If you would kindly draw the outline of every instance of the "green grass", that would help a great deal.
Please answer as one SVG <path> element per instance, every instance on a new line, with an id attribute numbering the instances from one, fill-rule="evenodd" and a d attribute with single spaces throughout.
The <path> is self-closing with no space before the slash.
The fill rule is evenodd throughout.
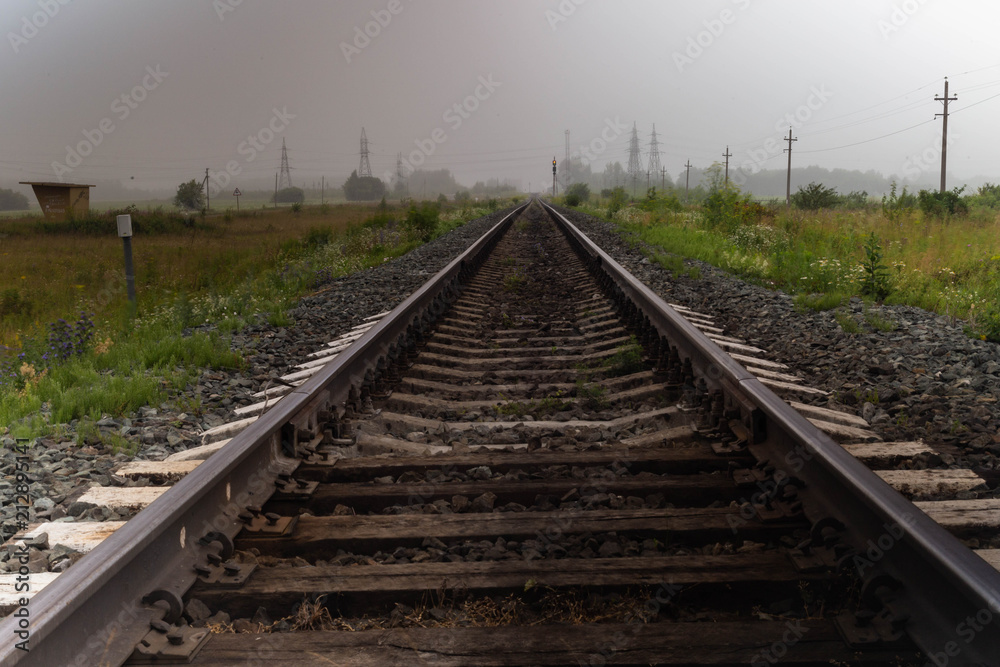
<path id="1" fill-rule="evenodd" d="M 839 311 L 834 314 L 835 319 L 845 333 L 850 334 L 857 334 L 862 332 L 862 329 L 859 323 L 848 313 Z"/>
<path id="2" fill-rule="evenodd" d="M 878 313 L 869 311 L 864 314 L 865 321 L 874 329 L 883 332 L 890 332 L 894 331 L 898 328 L 898 324 L 891 318 L 885 317 Z"/>
<path id="3" fill-rule="evenodd" d="M 204 284 L 201 288 L 162 292 L 156 300 L 141 301 L 138 317 L 132 316 L 126 303 L 112 303 L 97 316 L 94 337 L 64 364 L 48 358 L 46 328 L 37 324 L 14 332 L 15 352 L 24 353 L 24 358 L 0 357 L 0 423 L 21 437 L 38 437 L 74 419 L 100 420 L 104 415 L 123 416 L 142 406 L 172 400 L 196 382 L 201 368 L 240 369 L 245 361 L 231 349 L 231 335 L 252 323 L 266 321 L 277 327 L 292 323 L 287 312 L 302 295 L 313 292 L 327 280 L 377 266 L 422 244 L 389 216 L 377 216 L 364 223 L 341 229 L 313 225 L 302 237 L 285 243 L 277 255 L 257 257 L 258 266 L 238 279 L 219 282 L 197 275 L 188 277 L 191 284 Z M 461 224 L 478 209 L 465 209 L 439 226 L 437 233 Z M 218 259 L 207 268 L 207 273 L 225 271 L 225 259 Z M 20 307 L 20 301 L 7 295 L 6 307 Z M 4 292 L 0 290 L 0 305 L 4 305 Z"/>
<path id="4" fill-rule="evenodd" d="M 760 285 L 803 296 L 797 302 L 801 308 L 831 309 L 849 296 L 863 296 L 866 275 L 865 246 L 874 233 L 882 251 L 879 262 L 887 271 L 887 304 L 908 304 L 967 321 L 970 335 L 1000 342 L 1000 243 L 1000 212 L 980 208 L 966 217 L 933 218 L 924 216 L 919 210 L 905 210 L 891 218 L 876 209 L 803 211 L 794 209 L 748 209 L 742 204 L 733 204 L 745 207 L 726 217 L 714 218 L 696 205 L 682 210 L 633 206 L 620 209 L 610 219 L 600 207 L 590 208 L 586 212 L 611 220 L 633 240 L 641 241 L 652 259 L 676 275 L 683 264 L 676 256 L 702 260 Z M 876 328 L 889 325 L 877 321 L 871 325 Z"/>
<path id="5" fill-rule="evenodd" d="M 603 369 L 606 377 L 617 377 L 640 372 L 646 369 L 642 356 L 643 350 L 633 335 L 628 342 L 618 347 L 613 355 L 609 356 L 604 362 Z"/>
<path id="6" fill-rule="evenodd" d="M 805 294 L 797 294 L 794 301 L 796 309 L 800 312 L 812 311 L 819 312 L 830 310 L 840 307 L 849 298 L 845 295 L 837 292 L 829 292 L 831 293 Z"/>

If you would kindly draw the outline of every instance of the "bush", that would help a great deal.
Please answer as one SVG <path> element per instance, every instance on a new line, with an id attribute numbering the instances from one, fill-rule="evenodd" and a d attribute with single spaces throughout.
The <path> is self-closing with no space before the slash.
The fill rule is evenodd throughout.
<path id="1" fill-rule="evenodd" d="M 272 195 L 272 202 L 279 203 L 285 203 L 300 204 L 304 202 L 305 198 L 305 193 L 301 188 L 293 187 L 289 187 L 277 191 L 273 197 Z"/>
<path id="2" fill-rule="evenodd" d="M 902 191 L 897 197 L 897 185 L 894 180 L 890 185 L 890 194 L 882 196 L 881 206 L 883 215 L 892 222 L 896 222 L 908 211 L 916 207 L 917 198 L 906 190 L 905 185 Z"/>
<path id="3" fill-rule="evenodd" d="M 575 207 L 589 200 L 590 194 L 589 185 L 585 183 L 574 183 L 567 187 L 565 197 L 565 202 L 567 206 Z"/>
<path id="4" fill-rule="evenodd" d="M 411 205 L 406 218 L 406 225 L 417 234 L 425 241 L 429 241 L 432 237 L 437 227 L 439 218 L 439 210 L 436 204 L 431 202 L 422 202 L 419 207 L 416 205 Z"/>
<path id="5" fill-rule="evenodd" d="M 849 194 L 840 196 L 839 205 L 844 208 L 851 209 L 859 209 L 866 208 L 869 204 L 869 196 L 867 191 L 851 191 Z"/>
<path id="6" fill-rule="evenodd" d="M 991 209 L 1000 209 L 1000 185 L 995 185 L 990 183 L 986 183 L 979 187 L 975 195 L 969 196 L 965 198 L 970 206 L 979 206 Z"/>
<path id="7" fill-rule="evenodd" d="M 871 296 L 879 301 L 883 300 L 892 292 L 888 268 L 882 263 L 883 251 L 878 237 L 872 231 L 864 246 L 865 258 L 862 265 L 864 272 L 860 290 L 863 295 Z"/>
<path id="8" fill-rule="evenodd" d="M 968 207 L 965 201 L 961 198 L 961 194 L 964 190 L 965 186 L 950 191 L 940 192 L 921 190 L 918 195 L 918 200 L 921 211 L 927 216 L 942 217 L 946 215 L 963 215 L 968 213 Z"/>
<path id="9" fill-rule="evenodd" d="M 615 213 L 622 209 L 627 200 L 627 195 L 623 186 L 619 186 L 607 191 L 609 202 L 607 215 L 609 217 L 613 217 Z"/>
<path id="10" fill-rule="evenodd" d="M 837 205 L 841 199 L 834 188 L 827 188 L 815 182 L 811 182 L 810 184 L 804 187 L 800 186 L 797 192 L 791 196 L 791 202 L 798 208 L 806 210 L 817 210 L 825 208 L 831 208 Z"/>

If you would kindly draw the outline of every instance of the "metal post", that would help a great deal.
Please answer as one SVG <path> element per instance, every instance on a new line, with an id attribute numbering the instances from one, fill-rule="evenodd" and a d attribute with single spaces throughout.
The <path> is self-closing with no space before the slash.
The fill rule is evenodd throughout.
<path id="1" fill-rule="evenodd" d="M 125 264 L 125 271 L 127 286 L 127 291 L 128 299 L 134 308 L 136 305 L 137 299 L 135 287 L 135 280 L 132 250 L 131 237 L 124 237 L 123 240 Z"/>
<path id="2" fill-rule="evenodd" d="M 135 314 L 137 303 L 131 241 L 132 231 L 131 216 L 127 214 L 117 216 L 118 235 L 122 238 L 123 242 L 125 266 L 125 272 L 127 287 L 127 294 L 130 305 L 130 313 Z"/>

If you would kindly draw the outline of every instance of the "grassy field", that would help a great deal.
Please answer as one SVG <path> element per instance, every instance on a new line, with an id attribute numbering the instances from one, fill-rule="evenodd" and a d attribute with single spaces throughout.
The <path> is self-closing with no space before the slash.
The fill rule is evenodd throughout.
<path id="1" fill-rule="evenodd" d="M 161 211 L 133 212 L 133 246 L 139 309 L 133 313 L 127 302 L 124 278 L 122 244 L 116 235 L 113 211 L 66 223 L 52 224 L 35 219 L 0 220 L 0 331 L 5 347 L 0 353 L 0 431 L 31 438 L 78 418 L 93 422 L 105 415 L 122 415 L 182 392 L 204 368 L 241 368 L 245 362 L 230 349 L 229 336 L 253 321 L 289 325 L 286 312 L 298 298 L 330 279 L 382 263 L 489 211 L 466 207 L 439 212 L 432 204 L 420 208 L 421 215 L 397 208 L 355 204 L 260 211 L 191 218 Z M 199 405 L 184 405 L 183 410 L 197 414 Z"/>
<path id="2" fill-rule="evenodd" d="M 1000 213 L 993 209 L 974 209 L 967 215 L 936 216 L 923 213 L 919 208 L 885 208 L 874 203 L 855 209 L 833 208 L 814 211 L 763 206 L 738 196 L 724 197 L 695 206 L 682 206 L 674 197 L 661 197 L 609 211 L 609 201 L 594 199 L 580 207 L 587 212 L 614 222 L 622 229 L 654 247 L 653 257 L 668 269 L 677 262 L 668 253 L 703 260 L 754 282 L 798 295 L 798 304 L 803 308 L 824 309 L 838 308 L 850 296 L 860 296 L 869 301 L 912 305 L 965 321 L 969 335 L 1000 342 Z"/>
<path id="3" fill-rule="evenodd" d="M 188 218 L 172 213 L 137 212 L 133 217 L 138 231 L 132 241 L 136 283 L 141 313 L 179 294 L 193 295 L 207 291 L 222 291 L 265 270 L 284 253 L 294 252 L 296 243 L 311 233 L 338 233 L 372 215 L 371 205 L 346 205 L 322 209 L 307 207 L 297 214 L 287 209 L 241 212 L 240 216 L 226 214 Z M 112 215 L 99 215 L 89 224 L 45 224 L 35 217 L 0 221 L 0 344 L 19 348 L 19 338 L 58 318 L 73 316 L 82 311 L 94 313 L 100 317 L 121 307 L 125 299 L 123 250 Z M 160 225 L 148 224 L 155 218 L 163 221 Z M 145 225 L 152 229 L 143 234 Z"/>

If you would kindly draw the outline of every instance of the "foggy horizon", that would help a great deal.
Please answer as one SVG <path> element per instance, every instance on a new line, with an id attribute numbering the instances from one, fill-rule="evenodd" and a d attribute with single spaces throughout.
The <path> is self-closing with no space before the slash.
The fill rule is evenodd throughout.
<path id="1" fill-rule="evenodd" d="M 794 136 L 792 167 L 856 170 L 935 184 L 940 170 L 941 118 L 945 76 L 949 90 L 948 179 L 1000 178 L 991 158 L 1000 142 L 989 121 L 1000 100 L 1000 59 L 989 47 L 1000 6 L 971 0 L 940 4 L 923 1 L 761 2 L 754 0 L 687 2 L 572 0 L 447 1 L 377 0 L 337 4 L 305 0 L 280 5 L 249 0 L 105 1 L 98 6 L 67 0 L 16 0 L 0 8 L 4 37 L 0 69 L 11 93 L 4 97 L 0 187 L 23 188 L 18 181 L 117 182 L 138 190 L 173 191 L 180 182 L 203 179 L 206 167 L 223 189 L 266 187 L 278 169 L 284 139 L 295 185 L 310 187 L 322 178 L 337 188 L 358 165 L 361 128 L 367 132 L 373 176 L 394 177 L 401 153 L 404 169 L 448 169 L 464 186 L 493 178 L 542 191 L 551 180 L 550 160 L 565 161 L 565 130 L 569 130 L 571 153 L 599 174 L 608 163 L 628 164 L 630 131 L 636 123 L 645 162 L 654 124 L 662 162 L 670 178 L 681 181 L 687 160 L 700 170 L 722 161 L 728 145 L 731 174 L 785 168 L 789 125 Z"/>

